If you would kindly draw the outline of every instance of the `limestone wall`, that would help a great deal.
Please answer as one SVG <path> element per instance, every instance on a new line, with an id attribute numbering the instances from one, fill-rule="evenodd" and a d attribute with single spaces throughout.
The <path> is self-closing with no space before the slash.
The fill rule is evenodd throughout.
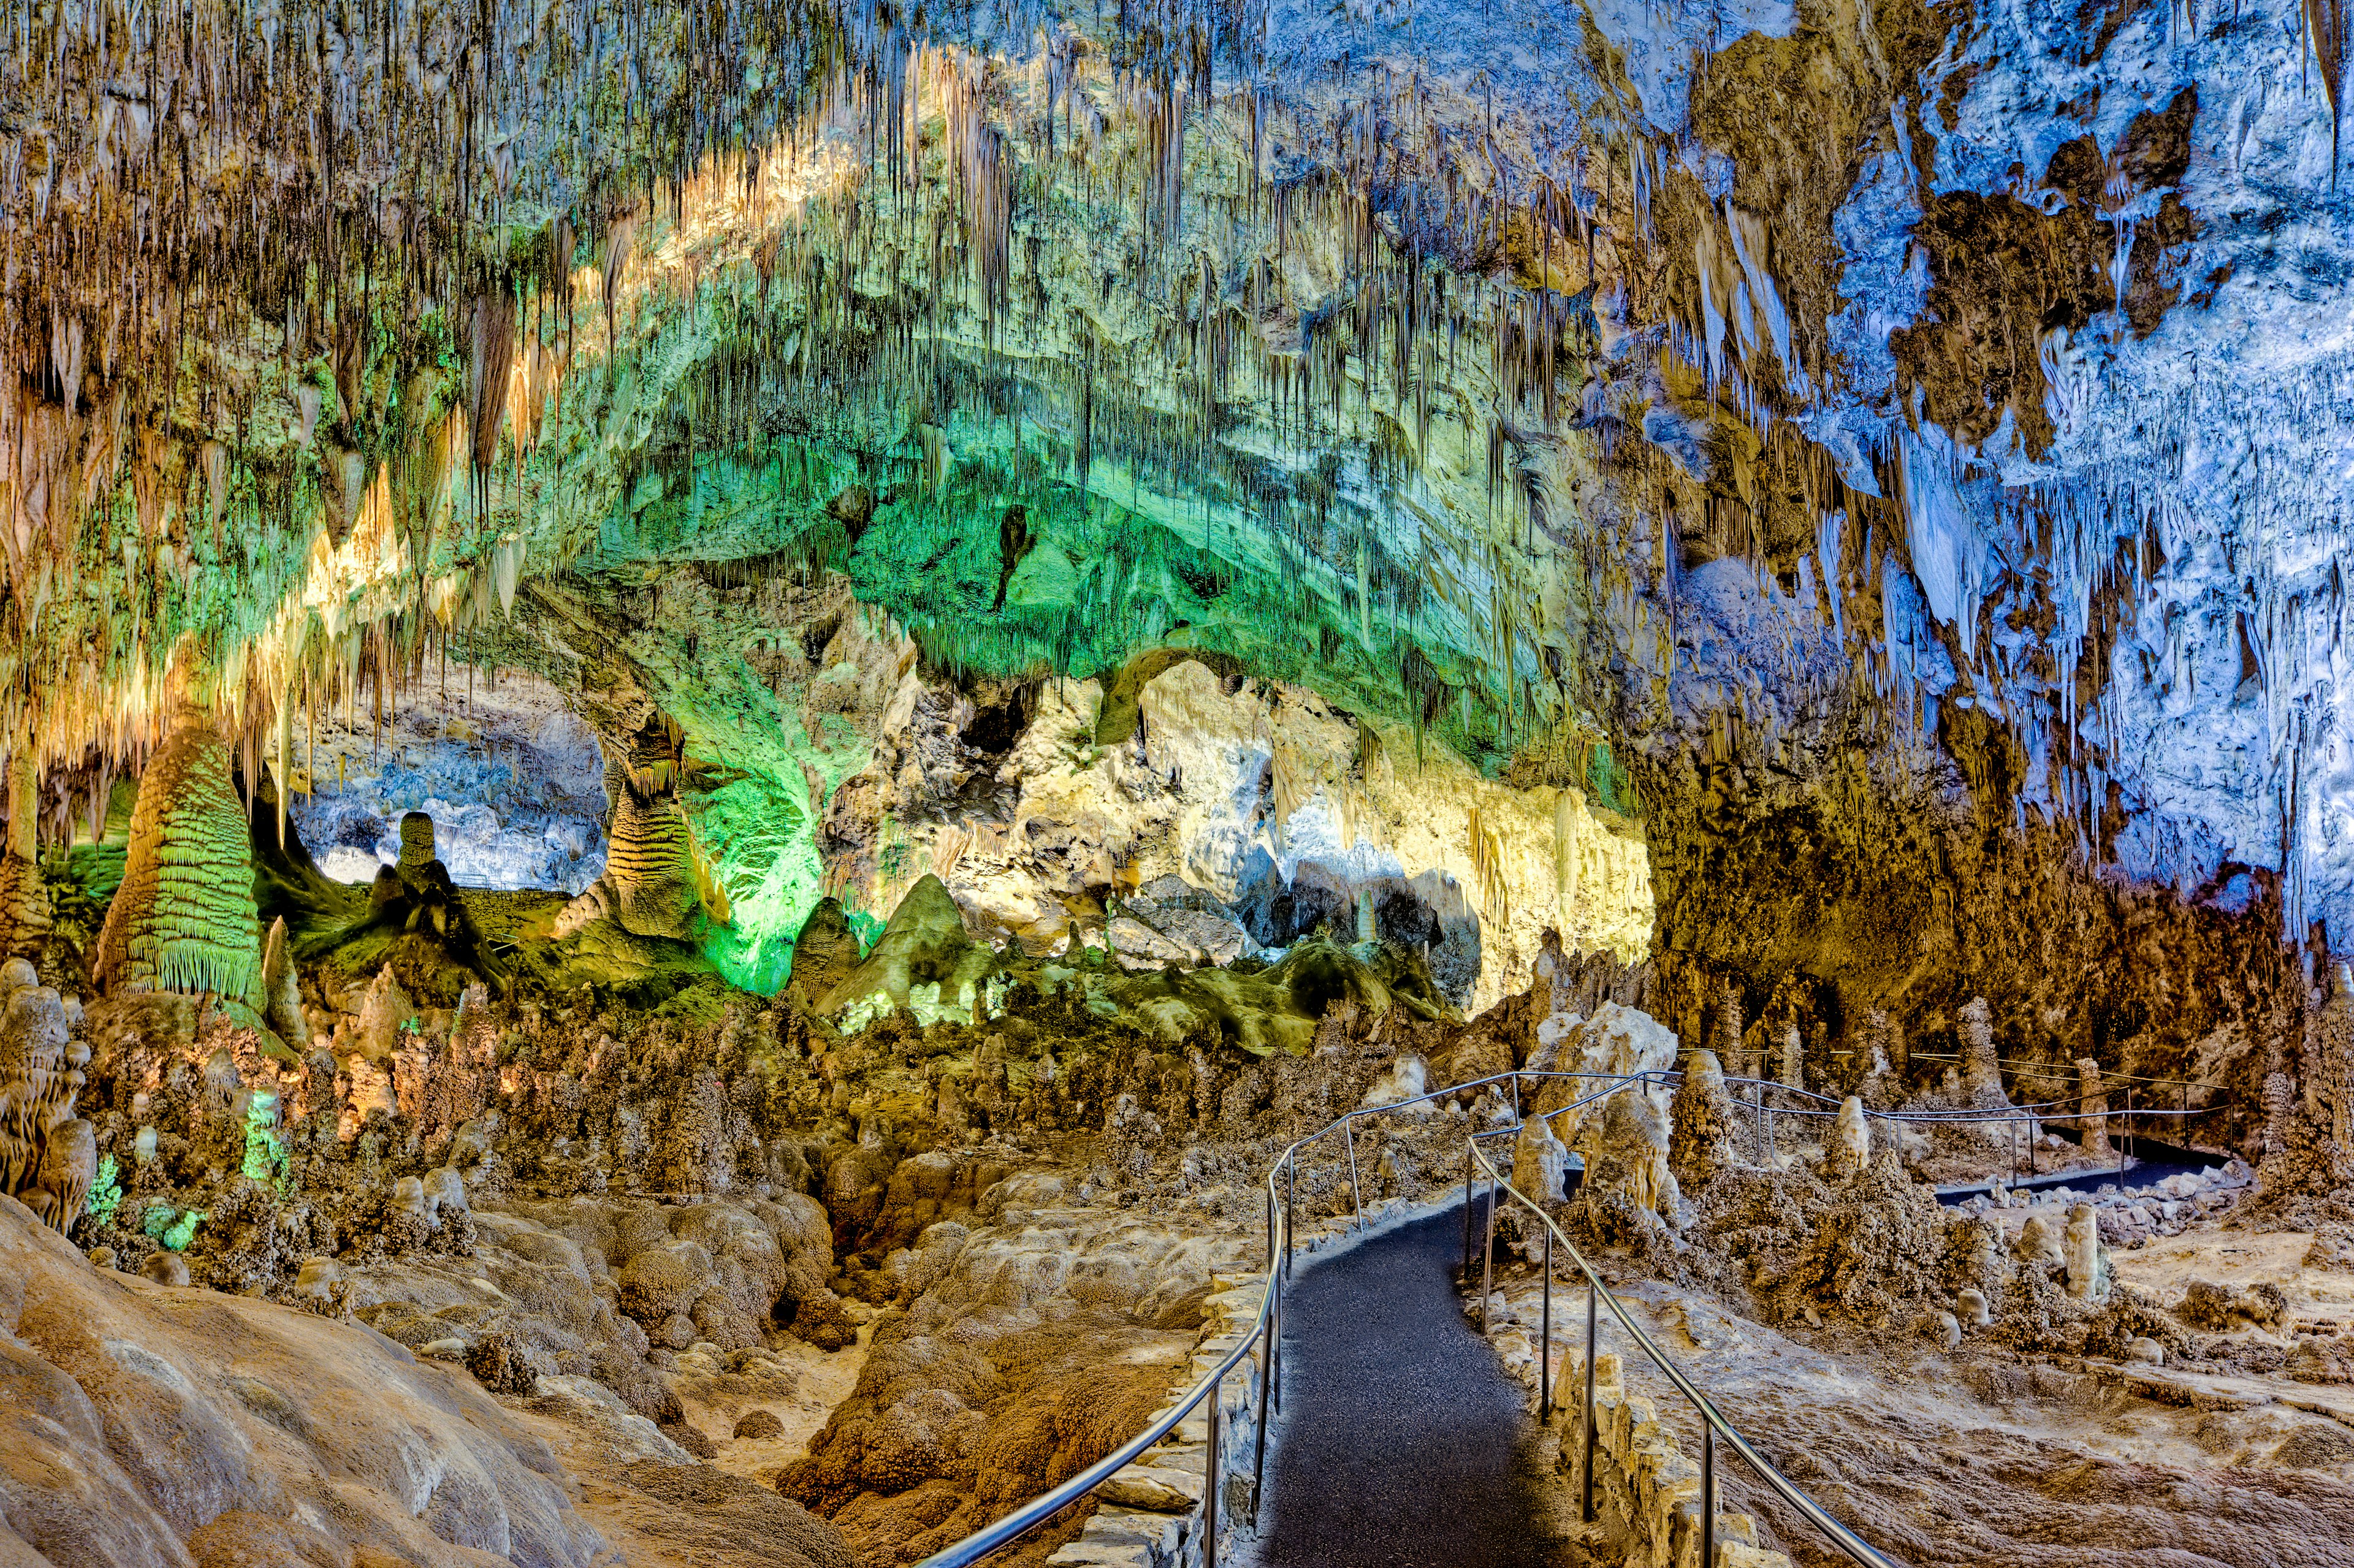
<path id="1" fill-rule="evenodd" d="M 1626 1390 L 1621 1359 L 1617 1353 L 1602 1352 L 1596 1357 L 1594 1474 L 1596 1521 L 1628 1568 L 1698 1568 L 1701 1531 L 1699 1460 L 1681 1452 L 1674 1434 L 1660 1423 L 1652 1399 Z M 1573 1351 L 1562 1361 L 1554 1389 L 1555 1424 L 1560 1432 L 1560 1478 L 1573 1497 L 1582 1489 L 1585 1461 L 1582 1418 L 1585 1371 L 1583 1358 Z M 1748 1515 L 1718 1512 L 1713 1568 L 1790 1568 L 1787 1555 L 1758 1548 L 1755 1523 Z"/>
<path id="2" fill-rule="evenodd" d="M 1119 946 L 1116 911 L 1097 905 L 1173 876 L 1236 911 L 1286 898 L 1346 926 L 1360 896 L 1382 900 L 1407 888 L 1478 957 L 1457 993 L 1471 1013 L 1531 986 L 1543 933 L 1557 928 L 1571 951 L 1607 950 L 1630 962 L 1648 952 L 1653 919 L 1649 850 L 1638 827 L 1569 789 L 1515 789 L 1490 781 L 1436 739 L 1339 711 L 1305 687 L 1229 678 L 1190 658 L 1154 675 L 1139 692 L 1134 735 L 1098 735 L 1106 697 L 1098 682 L 1056 681 L 1038 689 L 1023 732 L 1001 759 L 975 756 L 957 739 L 955 715 L 972 704 L 944 689 L 926 700 L 912 670 L 904 678 L 905 735 L 882 741 L 865 781 L 832 810 L 829 854 L 841 863 L 845 898 L 880 912 L 925 869 L 938 873 L 979 933 L 1049 948 L 1076 927 L 1082 940 Z M 984 764 L 1002 789 L 991 799 L 971 787 Z M 1156 966 L 1170 956 L 1150 942 L 1131 956 Z"/>

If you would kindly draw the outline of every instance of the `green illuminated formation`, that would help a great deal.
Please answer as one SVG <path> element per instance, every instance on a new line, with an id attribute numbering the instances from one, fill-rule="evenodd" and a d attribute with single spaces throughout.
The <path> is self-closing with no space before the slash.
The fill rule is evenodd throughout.
<path id="1" fill-rule="evenodd" d="M 249 1102 L 244 1120 L 241 1173 L 251 1180 L 267 1181 L 281 1180 L 286 1161 L 286 1148 L 277 1127 L 278 1099 L 273 1090 L 255 1090 Z"/>
<path id="2" fill-rule="evenodd" d="M 166 1250 L 176 1253 L 185 1253 L 194 1239 L 196 1232 L 207 1217 L 207 1211 L 191 1209 L 165 1227 L 156 1238 Z"/>
<path id="3" fill-rule="evenodd" d="M 86 1211 L 101 1227 L 111 1227 L 124 1195 L 120 1182 L 118 1161 L 113 1154 L 100 1156 L 95 1175 L 87 1198 Z"/>
<path id="4" fill-rule="evenodd" d="M 121 885 L 113 898 L 92 965 L 101 990 L 211 993 L 260 1010 L 260 938 L 252 889 L 253 876 L 247 819 L 230 782 L 229 754 L 204 709 L 184 700 L 168 737 L 141 779 Z"/>

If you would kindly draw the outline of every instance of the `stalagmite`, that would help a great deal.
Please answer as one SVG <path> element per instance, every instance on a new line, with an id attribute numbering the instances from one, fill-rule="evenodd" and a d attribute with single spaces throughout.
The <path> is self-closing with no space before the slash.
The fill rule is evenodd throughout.
<path id="1" fill-rule="evenodd" d="M 1511 1181 L 1526 1195 L 1543 1203 L 1560 1201 L 1565 1186 L 1570 1153 L 1543 1116 L 1532 1116 L 1527 1118 L 1514 1145 Z"/>
<path id="2" fill-rule="evenodd" d="M 414 892 L 427 887 L 427 867 L 439 862 L 434 819 L 424 811 L 408 811 L 402 816 L 398 828 L 398 849 L 395 870 L 400 880 Z"/>
<path id="3" fill-rule="evenodd" d="M 2061 1237 L 2041 1215 L 2030 1215 L 2013 1244 L 2013 1255 L 2021 1262 L 2038 1265 L 2064 1264 L 2067 1259 L 2062 1246 Z"/>
<path id="4" fill-rule="evenodd" d="M 298 1056 L 307 1052 L 312 1035 L 302 1006 L 299 977 L 295 969 L 286 923 L 281 916 L 273 921 L 265 947 L 262 968 L 263 1021 Z"/>
<path id="5" fill-rule="evenodd" d="M 90 1121 L 73 1118 L 52 1125 L 46 1133 L 36 1186 L 17 1195 L 53 1229 L 64 1233 L 81 1213 L 97 1170 L 96 1133 Z"/>
<path id="6" fill-rule="evenodd" d="M 2115 1158 L 2106 1122 L 2108 1105 L 2099 1065 L 2094 1058 L 2084 1057 L 2075 1062 L 2079 1082 L 2079 1125 L 2082 1135 L 2082 1149 L 2085 1155 L 2105 1162 Z"/>
<path id="7" fill-rule="evenodd" d="M 261 959 L 247 817 L 229 781 L 229 754 L 207 710 L 185 692 L 175 706 L 170 736 L 142 776 L 120 887 L 110 907 L 92 967 L 99 986 L 107 991 L 160 990 L 214 994 L 260 1012 Z"/>
<path id="8" fill-rule="evenodd" d="M 726 923 L 726 900 L 705 867 L 678 799 L 659 779 L 647 789 L 644 771 L 615 767 L 608 768 L 608 790 L 613 803 L 607 866 L 600 879 L 561 914 L 558 933 L 578 929 L 593 918 L 607 917 L 636 936 L 688 940 L 702 921 Z"/>
<path id="9" fill-rule="evenodd" d="M 1869 1123 L 1860 1097 L 1848 1096 L 1831 1124 L 1824 1143 L 1824 1173 L 1827 1179 L 1846 1180 L 1862 1172 L 1870 1164 L 1871 1142 Z"/>
<path id="10" fill-rule="evenodd" d="M 1909 1059 L 1904 1029 L 1883 1010 L 1874 1009 L 1866 1012 L 1856 1040 L 1864 1053 L 1864 1074 L 1858 1091 L 1872 1108 L 1891 1108 L 1903 1098 Z"/>
<path id="11" fill-rule="evenodd" d="M 1671 1107 L 1671 1167 L 1681 1183 L 1692 1186 L 1704 1184 L 1726 1166 L 1733 1159 L 1730 1145 L 1732 1107 L 1719 1061 L 1714 1052 L 1697 1049 L 1689 1054 Z"/>
<path id="12" fill-rule="evenodd" d="M 0 855 L 0 957 L 16 956 L 38 959 L 53 925 L 49 896 L 38 863 L 37 827 L 39 769 L 29 724 L 21 727 L 8 761 L 8 821 L 5 857 Z"/>
<path id="13" fill-rule="evenodd" d="M 56 991 L 37 984 L 29 963 L 15 958 L 0 967 L 0 1192 L 20 1198 L 55 1229 L 66 1230 L 80 1214 L 95 1170 L 95 1142 L 91 1125 L 74 1115 L 90 1058 L 89 1046 L 72 1038 L 67 1010 Z"/>
<path id="14" fill-rule="evenodd" d="M 1800 1089 L 1805 1087 L 1804 1077 L 1803 1044 L 1797 1024 L 1793 1021 L 1786 1026 L 1776 1067 L 1776 1081 L 1786 1087 Z"/>
<path id="15" fill-rule="evenodd" d="M 2105 1253 L 2101 1241 L 2096 1213 L 2089 1202 L 2079 1202 L 2072 1206 L 2066 1225 L 2064 1247 L 2068 1295 L 2078 1299 L 2105 1300 L 2108 1281 Z"/>
<path id="16" fill-rule="evenodd" d="M 1681 1187 L 1670 1166 L 1670 1138 L 1668 1121 L 1646 1093 L 1624 1093 L 1612 1097 L 1603 1116 L 1586 1118 L 1580 1143 L 1587 1171 L 1580 1197 L 1591 1201 L 1623 1192 L 1637 1209 L 1656 1213 L 1674 1224 L 1681 1199 Z"/>
<path id="17" fill-rule="evenodd" d="M 1988 1002 L 1983 997 L 1972 999 L 1959 1012 L 1959 1032 L 1961 1045 L 1960 1087 L 1966 1104 L 1988 1107 L 2007 1103 L 2002 1089 L 1999 1063 L 1992 1037 Z"/>

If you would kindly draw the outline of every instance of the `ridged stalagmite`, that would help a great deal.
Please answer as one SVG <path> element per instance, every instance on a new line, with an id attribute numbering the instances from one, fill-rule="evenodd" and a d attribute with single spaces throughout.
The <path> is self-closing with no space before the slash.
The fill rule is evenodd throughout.
<path id="1" fill-rule="evenodd" d="M 640 936 L 684 937 L 697 906 L 692 866 L 693 849 L 686 822 L 674 798 L 660 794 L 643 800 L 626 779 L 617 786 L 606 875 L 611 887 L 613 916 L 625 928 Z"/>
<path id="2" fill-rule="evenodd" d="M 657 778 L 652 789 L 643 789 L 629 769 L 615 766 L 608 768 L 608 789 L 613 804 L 605 874 L 565 911 L 557 927 L 557 935 L 567 934 L 601 915 L 636 936 L 693 940 L 703 917 L 724 924 L 728 917 L 725 895 L 709 877 L 679 800 Z"/>
<path id="3" fill-rule="evenodd" d="M 260 1011 L 261 959 L 248 822 L 230 780 L 229 754 L 205 708 L 184 699 L 167 738 L 143 775 L 132 821 L 122 883 L 110 907 L 93 964 L 94 979 L 107 991 L 164 990 L 193 994 L 216 993 Z"/>
<path id="4" fill-rule="evenodd" d="M 38 957 L 52 927 L 52 912 L 47 888 L 37 864 L 38 766 L 29 732 L 20 735 L 8 761 L 8 821 L 5 855 L 0 857 L 0 956 Z"/>

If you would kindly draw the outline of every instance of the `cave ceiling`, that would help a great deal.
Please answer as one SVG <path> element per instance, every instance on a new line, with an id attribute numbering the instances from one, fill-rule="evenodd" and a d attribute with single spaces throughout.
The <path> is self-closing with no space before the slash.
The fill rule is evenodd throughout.
<path id="1" fill-rule="evenodd" d="M 1192 649 L 1447 747 L 1492 778 L 1624 790 L 1689 892 L 1663 898 L 1660 938 L 1771 971 L 1869 950 L 1882 989 L 1902 989 L 1918 955 L 1875 922 L 1954 923 L 1915 883 L 1953 864 L 1899 817 L 2036 837 L 2092 881 L 2166 888 L 2299 942 L 2354 928 L 2354 767 L 2340 700 L 2346 497 L 2354 492 L 2354 199 L 2337 177 L 2345 30 L 2287 6 L 2119 6 L 2047 15 L 1988 4 L 951 5 L 50 2 L 1 27 L 0 548 L 6 576 L 0 684 L 64 805 L 160 744 L 175 659 L 202 662 L 237 742 L 299 793 L 319 708 L 362 714 L 460 664 L 537 670 L 611 738 L 658 735 L 678 754 L 716 860 L 795 923 L 821 882 L 809 837 L 875 736 L 809 722 L 766 656 L 808 637 L 824 582 L 845 579 L 858 615 L 966 682 L 1113 676 L 1144 651 Z M 1823 917 L 1732 908 L 1705 869 L 1752 834 Z"/>

